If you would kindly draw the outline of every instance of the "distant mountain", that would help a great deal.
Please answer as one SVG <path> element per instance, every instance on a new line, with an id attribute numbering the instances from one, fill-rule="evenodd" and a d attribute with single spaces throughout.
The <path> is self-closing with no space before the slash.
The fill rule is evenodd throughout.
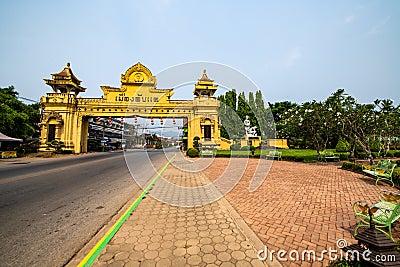
<path id="1" fill-rule="evenodd" d="M 151 132 L 155 133 L 160 136 L 165 137 L 171 137 L 178 138 L 179 134 L 179 132 L 178 131 L 174 131 L 168 130 L 169 131 L 155 130 L 157 131 L 153 131 Z"/>

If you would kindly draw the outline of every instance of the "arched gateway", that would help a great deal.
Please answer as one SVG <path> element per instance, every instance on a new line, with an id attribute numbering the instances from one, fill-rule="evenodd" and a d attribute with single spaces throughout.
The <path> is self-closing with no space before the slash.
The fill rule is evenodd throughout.
<path id="1" fill-rule="evenodd" d="M 53 74 L 51 79 L 45 79 L 45 83 L 53 88 L 54 92 L 42 97 L 40 101 L 43 109 L 43 114 L 41 122 L 41 150 L 48 150 L 47 143 L 53 140 L 63 141 L 67 149 L 72 150 L 76 153 L 87 152 L 89 117 L 132 117 L 137 116 L 149 118 L 188 118 L 188 147 L 193 147 L 192 141 L 195 136 L 200 137 L 200 142 L 205 145 L 216 145 L 218 149 L 229 149 L 230 141 L 220 137 L 220 126 L 218 114 L 219 102 L 214 96 L 217 87 L 207 75 L 205 69 L 202 76 L 194 86 L 194 100 L 170 100 L 174 89 L 156 89 L 156 78 L 147 67 L 138 62 L 121 75 L 121 84 L 120 88 L 101 86 L 104 96 L 100 98 L 84 98 L 77 95 L 87 89 L 80 86 L 81 81 L 74 76 L 69 63 L 61 72 Z"/>

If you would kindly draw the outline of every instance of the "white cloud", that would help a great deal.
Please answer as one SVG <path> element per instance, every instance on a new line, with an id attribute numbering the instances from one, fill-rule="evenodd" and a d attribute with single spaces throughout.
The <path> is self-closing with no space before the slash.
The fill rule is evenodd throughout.
<path id="1" fill-rule="evenodd" d="M 355 18 L 355 16 L 354 15 L 351 15 L 347 16 L 344 20 L 344 24 L 348 24 L 353 22 Z"/>
<path id="2" fill-rule="evenodd" d="M 286 56 L 285 56 L 283 60 L 283 64 L 285 67 L 289 67 L 293 66 L 296 62 L 297 61 L 302 57 L 302 54 L 299 48 L 297 47 L 295 47 L 295 48 L 288 52 Z"/>
<path id="3" fill-rule="evenodd" d="M 386 24 L 387 24 L 391 17 L 392 16 L 387 16 L 386 18 L 380 21 L 371 28 L 368 32 L 369 35 L 371 35 L 379 33 L 380 29 Z"/>

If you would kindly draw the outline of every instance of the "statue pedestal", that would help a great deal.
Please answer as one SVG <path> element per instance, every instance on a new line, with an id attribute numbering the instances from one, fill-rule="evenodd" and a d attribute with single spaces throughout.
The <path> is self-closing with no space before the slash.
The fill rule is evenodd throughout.
<path id="1" fill-rule="evenodd" d="M 245 138 L 241 140 L 241 143 L 240 143 L 242 147 L 245 146 L 252 146 L 257 147 L 261 145 L 261 137 L 259 136 L 253 137 L 245 136 Z"/>

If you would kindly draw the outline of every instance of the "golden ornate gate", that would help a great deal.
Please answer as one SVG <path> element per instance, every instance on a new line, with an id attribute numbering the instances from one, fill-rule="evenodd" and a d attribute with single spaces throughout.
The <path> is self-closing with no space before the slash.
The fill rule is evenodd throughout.
<path id="1" fill-rule="evenodd" d="M 219 102 L 214 95 L 218 87 L 208 78 L 205 69 L 202 76 L 194 86 L 194 100 L 171 100 L 173 89 L 156 89 L 156 78 L 147 67 L 138 62 L 121 75 L 121 84 L 119 88 L 107 86 L 101 86 L 103 93 L 103 98 L 84 98 L 77 95 L 86 89 L 80 86 L 81 81 L 73 74 L 69 63 L 61 72 L 53 74 L 51 79 L 45 79 L 45 83 L 52 87 L 54 92 L 42 97 L 40 101 L 43 109 L 43 114 L 41 122 L 41 150 L 49 150 L 47 143 L 53 140 L 63 141 L 67 150 L 72 150 L 76 153 L 87 152 L 88 138 L 88 118 L 93 117 L 131 117 L 138 116 L 148 118 L 188 118 L 188 147 L 192 147 L 192 141 L 195 136 L 199 136 L 202 144 L 216 144 L 218 149 L 229 149 L 230 141 L 220 137 L 220 125 L 218 115 Z"/>

